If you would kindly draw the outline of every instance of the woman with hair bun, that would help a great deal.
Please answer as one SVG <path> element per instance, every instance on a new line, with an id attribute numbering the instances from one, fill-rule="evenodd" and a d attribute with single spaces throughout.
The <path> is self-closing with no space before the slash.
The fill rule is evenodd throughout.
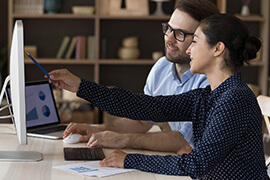
<path id="1" fill-rule="evenodd" d="M 211 84 L 205 88 L 193 90 L 179 95 L 169 96 L 159 96 L 153 97 L 141 94 L 135 94 L 119 88 L 109 88 L 80 78 L 65 70 L 55 70 L 49 73 L 54 85 L 77 93 L 77 95 L 89 101 L 96 106 L 112 114 L 137 120 L 147 120 L 159 122 L 170 121 L 193 121 L 194 141 L 194 149 L 188 154 L 160 156 L 156 155 L 128 154 L 117 150 L 100 162 L 100 166 L 107 166 L 133 168 L 149 172 L 171 175 L 183 175 L 201 179 L 268 179 L 265 164 L 262 136 L 262 115 L 255 96 L 245 83 L 241 79 L 241 74 L 236 71 L 251 59 L 255 58 L 257 51 L 261 48 L 261 43 L 256 37 L 249 37 L 249 33 L 242 21 L 235 17 L 228 15 L 214 15 L 203 20 L 194 35 L 193 42 L 187 51 L 191 59 L 191 72 L 205 74 Z"/>

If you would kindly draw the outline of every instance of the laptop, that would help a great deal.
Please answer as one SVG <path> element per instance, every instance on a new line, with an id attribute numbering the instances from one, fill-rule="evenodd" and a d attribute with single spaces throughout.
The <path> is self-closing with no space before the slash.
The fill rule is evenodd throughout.
<path id="1" fill-rule="evenodd" d="M 28 136 L 44 138 L 53 139 L 61 139 L 64 131 L 67 125 L 60 124 L 60 120 L 52 90 L 51 86 L 46 79 L 45 81 L 28 82 L 25 84 L 26 104 L 26 120 L 27 134 Z M 12 102 L 10 94 L 10 86 L 8 86 L 7 91 L 9 102 Z"/>

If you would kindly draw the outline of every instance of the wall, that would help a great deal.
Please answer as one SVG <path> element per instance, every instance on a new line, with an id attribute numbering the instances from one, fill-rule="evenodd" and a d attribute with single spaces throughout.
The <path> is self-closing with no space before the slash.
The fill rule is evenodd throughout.
<path id="1" fill-rule="evenodd" d="M 8 37 L 7 33 L 8 28 L 7 24 L 8 18 L 8 0 L 0 0 L 0 33 L 0 52 L 2 48 L 7 45 Z M 0 87 L 2 87 L 3 77 L 6 77 L 7 73 L 7 64 L 4 64 L 6 65 L 2 68 L 4 69 L 0 69 L 1 76 L 0 81 Z M 1 54 L 0 59 L 0 63 L 4 60 L 1 58 L 2 56 Z"/>
<path id="2" fill-rule="evenodd" d="M 8 17 L 7 17 L 8 12 L 7 1 L 9 0 L 1 0 L 0 3 L 0 22 L 1 26 L 0 31 L 0 47 L 1 47 L 7 44 L 7 21 Z"/>

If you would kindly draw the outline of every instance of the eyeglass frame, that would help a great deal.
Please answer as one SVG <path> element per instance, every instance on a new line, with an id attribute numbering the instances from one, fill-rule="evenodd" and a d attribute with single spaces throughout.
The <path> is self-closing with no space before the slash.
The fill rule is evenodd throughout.
<path id="1" fill-rule="evenodd" d="M 164 35 L 168 36 L 168 33 L 167 35 L 165 31 L 164 33 L 164 27 L 167 26 L 168 27 L 167 30 L 169 29 L 171 34 L 172 31 L 174 36 L 174 37 L 177 41 L 182 42 L 184 42 L 187 35 L 194 35 L 194 33 L 185 32 L 184 30 L 180 29 L 174 29 L 167 23 L 162 23 L 162 30 Z M 180 40 L 176 38 L 175 31 L 181 31 L 179 32 L 183 33 L 184 37 L 183 40 Z"/>

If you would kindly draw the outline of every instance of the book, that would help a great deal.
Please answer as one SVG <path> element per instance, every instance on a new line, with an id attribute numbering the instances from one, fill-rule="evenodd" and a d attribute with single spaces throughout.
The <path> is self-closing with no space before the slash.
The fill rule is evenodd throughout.
<path id="1" fill-rule="evenodd" d="M 75 37 L 73 37 L 69 46 L 66 53 L 65 58 L 66 59 L 70 59 L 71 58 L 73 53 L 74 53 L 76 45 L 77 39 L 76 35 Z"/>
<path id="2" fill-rule="evenodd" d="M 85 59 L 86 53 L 86 37 L 84 36 L 77 36 L 76 48 L 75 55 L 75 59 L 79 60 L 84 59 Z"/>
<path id="3" fill-rule="evenodd" d="M 61 44 L 59 48 L 57 53 L 56 58 L 59 59 L 63 58 L 65 52 L 69 43 L 70 39 L 70 37 L 69 36 L 65 36 L 63 39 Z"/>
<path id="4" fill-rule="evenodd" d="M 95 37 L 93 36 L 88 36 L 87 39 L 87 59 L 92 60 L 96 59 L 95 58 Z"/>

